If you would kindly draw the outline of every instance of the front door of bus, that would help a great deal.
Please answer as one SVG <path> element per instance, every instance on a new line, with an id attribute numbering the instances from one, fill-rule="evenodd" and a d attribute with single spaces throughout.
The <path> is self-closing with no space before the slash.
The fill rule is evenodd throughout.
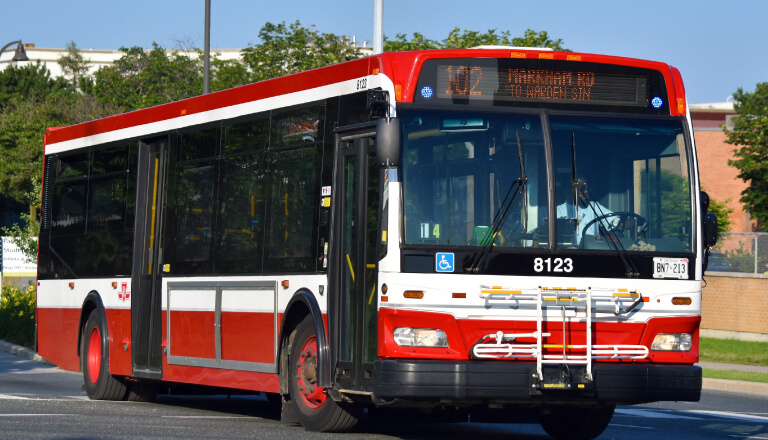
<path id="1" fill-rule="evenodd" d="M 168 137 L 140 143 L 134 236 L 134 256 L 132 282 L 131 315 L 133 376 L 158 379 L 162 379 L 162 349 L 161 270 L 161 246 L 164 188 Z"/>
<path id="2" fill-rule="evenodd" d="M 365 390 L 370 386 L 374 361 L 377 354 L 376 312 L 377 306 L 376 283 L 377 261 L 377 238 L 380 191 L 380 170 L 375 161 L 375 140 L 373 132 L 343 135 L 340 139 L 340 162 L 338 166 L 339 174 L 337 197 L 341 197 L 340 210 L 341 223 L 337 233 L 340 238 L 336 261 L 340 277 L 339 313 L 335 328 L 339 331 L 337 341 L 339 341 L 338 362 L 336 370 L 338 383 L 343 388 Z"/>

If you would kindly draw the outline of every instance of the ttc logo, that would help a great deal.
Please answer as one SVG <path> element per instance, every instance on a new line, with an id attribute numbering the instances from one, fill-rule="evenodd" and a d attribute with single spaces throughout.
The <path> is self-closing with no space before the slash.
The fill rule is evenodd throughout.
<path id="1" fill-rule="evenodd" d="M 436 272 L 454 272 L 454 253 L 438 252 L 436 253 L 435 268 Z"/>
<path id="2" fill-rule="evenodd" d="M 130 292 L 127 291 L 127 283 L 123 282 L 125 283 L 121 283 L 121 290 L 118 294 L 119 299 L 123 301 L 123 302 L 127 301 L 130 297 Z"/>

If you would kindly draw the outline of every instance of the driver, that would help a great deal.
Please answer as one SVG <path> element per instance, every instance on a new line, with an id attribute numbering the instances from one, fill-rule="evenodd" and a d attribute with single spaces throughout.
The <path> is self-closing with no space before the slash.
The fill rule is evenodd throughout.
<path id="1" fill-rule="evenodd" d="M 581 177 L 576 181 L 582 191 L 573 188 L 577 201 L 575 206 L 573 202 L 573 197 L 569 196 L 564 198 L 565 201 L 557 206 L 557 217 L 565 219 L 574 219 L 576 224 L 576 228 L 574 240 L 574 244 L 578 246 L 581 242 L 583 235 L 599 236 L 600 232 L 599 225 L 600 221 L 596 221 L 589 226 L 587 230 L 583 230 L 583 225 L 587 225 L 594 219 L 610 215 L 612 211 L 595 200 L 595 197 L 591 197 L 594 201 L 590 201 L 584 197 L 584 192 L 588 192 L 586 181 Z M 611 222 L 611 219 L 605 221 Z"/>

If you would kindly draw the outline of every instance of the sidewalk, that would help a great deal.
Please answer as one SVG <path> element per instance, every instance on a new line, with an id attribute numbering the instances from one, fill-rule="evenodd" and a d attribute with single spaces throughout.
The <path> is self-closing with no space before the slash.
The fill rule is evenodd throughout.
<path id="1" fill-rule="evenodd" d="M 702 389 L 735 392 L 768 396 L 768 383 L 706 378 L 703 378 Z M 32 350 L 0 340 L 0 349 L 15 355 L 47 365 L 53 365 Z M 701 368 L 724 370 L 735 370 L 768 374 L 768 367 L 731 364 L 723 363 L 701 362 L 698 364 Z"/>
<path id="2" fill-rule="evenodd" d="M 708 378 L 703 378 L 702 388 L 704 389 L 735 392 L 768 396 L 768 383 L 767 383 Z M 707 369 L 722 370 L 732 370 L 756 373 L 763 373 L 768 374 L 768 367 L 709 362 L 701 362 L 697 365 Z"/>

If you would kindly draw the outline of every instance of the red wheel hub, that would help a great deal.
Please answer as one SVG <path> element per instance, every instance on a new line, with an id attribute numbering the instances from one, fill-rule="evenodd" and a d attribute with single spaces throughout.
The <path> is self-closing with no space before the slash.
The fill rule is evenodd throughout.
<path id="1" fill-rule="evenodd" d="M 99 328 L 94 328 L 91 332 L 88 345 L 87 359 L 88 375 L 91 383 L 96 384 L 98 381 L 100 370 L 102 354 L 101 339 Z"/>
<path id="2" fill-rule="evenodd" d="M 317 409 L 321 407 L 327 398 L 324 388 L 317 386 L 317 345 L 315 336 L 311 336 L 303 345 L 299 358 L 296 363 L 296 376 L 298 391 L 304 404 L 310 408 Z"/>

